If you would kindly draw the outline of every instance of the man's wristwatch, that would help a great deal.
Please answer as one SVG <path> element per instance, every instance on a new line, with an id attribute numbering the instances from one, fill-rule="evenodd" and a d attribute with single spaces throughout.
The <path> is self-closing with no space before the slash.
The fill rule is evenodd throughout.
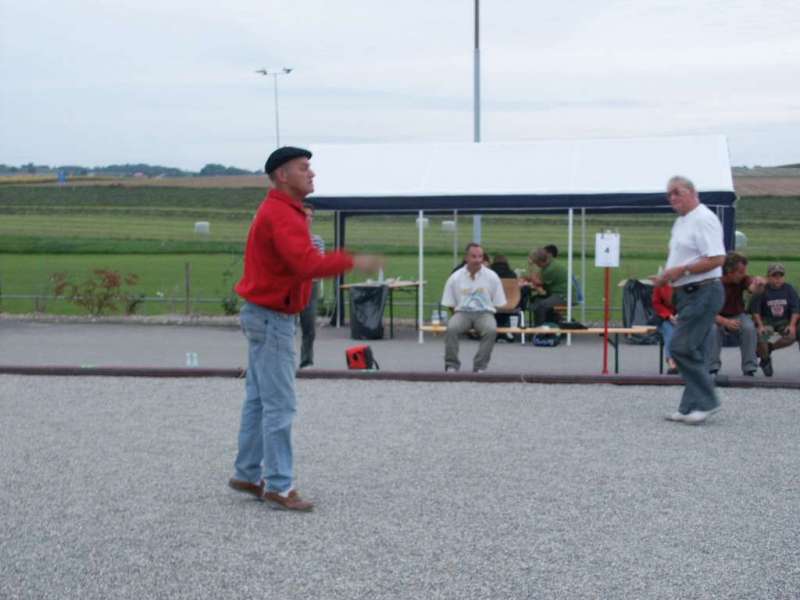
<path id="1" fill-rule="evenodd" d="M 690 270 L 687 268 L 685 268 L 682 274 L 683 277 L 687 277 L 691 275 L 692 274 Z"/>

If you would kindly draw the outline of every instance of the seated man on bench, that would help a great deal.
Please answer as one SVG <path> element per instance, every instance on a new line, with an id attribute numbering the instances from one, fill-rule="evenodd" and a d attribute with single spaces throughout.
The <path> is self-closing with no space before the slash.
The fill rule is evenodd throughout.
<path id="1" fill-rule="evenodd" d="M 538 292 L 539 296 L 532 296 L 533 323 L 536 327 L 547 321 L 554 321 L 554 307 L 565 304 L 568 290 L 567 271 L 561 264 L 557 263 L 553 256 L 544 248 L 540 248 L 530 253 L 529 262 L 539 268 L 539 273 L 530 275 L 530 281 L 534 292 Z"/>
<path id="2" fill-rule="evenodd" d="M 459 350 L 459 336 L 472 328 L 480 335 L 479 348 L 473 360 L 473 372 L 481 372 L 487 369 L 496 338 L 496 324 L 494 315 L 498 306 L 503 306 L 507 301 L 500 279 L 494 271 L 483 265 L 483 250 L 479 244 L 469 243 L 465 251 L 465 265 L 451 274 L 445 285 L 441 303 L 454 312 L 448 321 L 445 339 L 445 371 L 460 371 Z"/>
<path id="3" fill-rule="evenodd" d="M 757 368 L 756 354 L 757 332 L 751 316 L 746 313 L 744 293 L 758 294 L 764 291 L 765 280 L 760 277 L 751 277 L 747 272 L 748 258 L 739 252 L 731 251 L 726 254 L 721 280 L 725 293 L 724 305 L 716 318 L 710 334 L 710 350 L 709 371 L 716 376 L 721 367 L 721 348 L 726 337 L 732 338 L 741 349 L 741 373 L 746 376 L 755 376 Z"/>

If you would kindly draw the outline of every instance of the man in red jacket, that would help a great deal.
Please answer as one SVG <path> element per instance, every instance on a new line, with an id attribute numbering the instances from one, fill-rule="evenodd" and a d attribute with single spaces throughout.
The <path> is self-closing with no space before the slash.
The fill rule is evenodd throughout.
<path id="1" fill-rule="evenodd" d="M 313 509 L 312 503 L 302 499 L 293 485 L 293 460 L 291 440 L 291 426 L 296 409 L 295 388 L 295 356 L 294 343 L 295 317 L 309 302 L 313 278 L 331 277 L 355 268 L 371 272 L 381 266 L 380 258 L 372 256 L 352 256 L 344 251 L 322 254 L 313 246 L 303 206 L 304 198 L 314 191 L 314 173 L 310 166 L 311 151 L 294 147 L 282 147 L 271 153 L 264 167 L 273 186 L 257 211 L 250 228 L 245 251 L 243 277 L 234 289 L 246 301 L 240 313 L 241 325 L 249 346 L 246 393 L 242 410 L 234 477 L 230 479 L 229 486 L 235 490 L 255 495 L 275 509 L 309 511 Z"/>

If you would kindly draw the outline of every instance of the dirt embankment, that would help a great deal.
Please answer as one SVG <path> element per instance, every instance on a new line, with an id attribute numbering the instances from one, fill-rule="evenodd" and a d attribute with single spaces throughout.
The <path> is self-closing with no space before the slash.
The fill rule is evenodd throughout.
<path id="1" fill-rule="evenodd" d="M 265 175 L 245 175 L 237 176 L 166 178 L 141 178 L 97 179 L 85 178 L 68 181 L 67 186 L 89 186 L 93 185 L 104 186 L 135 187 L 147 186 L 203 188 L 259 188 L 266 189 L 269 181 Z M 800 196 L 800 169 L 781 169 L 780 172 L 792 173 L 787 176 L 780 174 L 778 169 L 763 169 L 763 172 L 742 174 L 738 173 L 739 169 L 734 169 L 734 185 L 738 196 Z M 34 185 L 57 186 L 56 182 L 45 182 L 37 181 L 28 183 Z"/>
<path id="2" fill-rule="evenodd" d="M 734 176 L 734 182 L 735 190 L 739 196 L 800 196 L 800 177 L 772 177 Z"/>

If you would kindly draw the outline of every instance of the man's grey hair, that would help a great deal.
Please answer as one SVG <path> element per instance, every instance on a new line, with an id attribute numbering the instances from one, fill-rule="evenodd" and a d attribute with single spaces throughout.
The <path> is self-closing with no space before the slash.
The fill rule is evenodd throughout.
<path id="1" fill-rule="evenodd" d="M 530 261 L 536 264 L 541 263 L 547 265 L 552 258 L 552 255 L 544 248 L 538 248 L 530 253 L 529 258 Z"/>
<path id="2" fill-rule="evenodd" d="M 675 175 L 669 179 L 668 183 L 668 187 L 674 184 L 676 184 L 687 189 L 692 193 L 696 193 L 696 189 L 694 184 L 691 180 L 686 177 L 678 175 Z"/>

